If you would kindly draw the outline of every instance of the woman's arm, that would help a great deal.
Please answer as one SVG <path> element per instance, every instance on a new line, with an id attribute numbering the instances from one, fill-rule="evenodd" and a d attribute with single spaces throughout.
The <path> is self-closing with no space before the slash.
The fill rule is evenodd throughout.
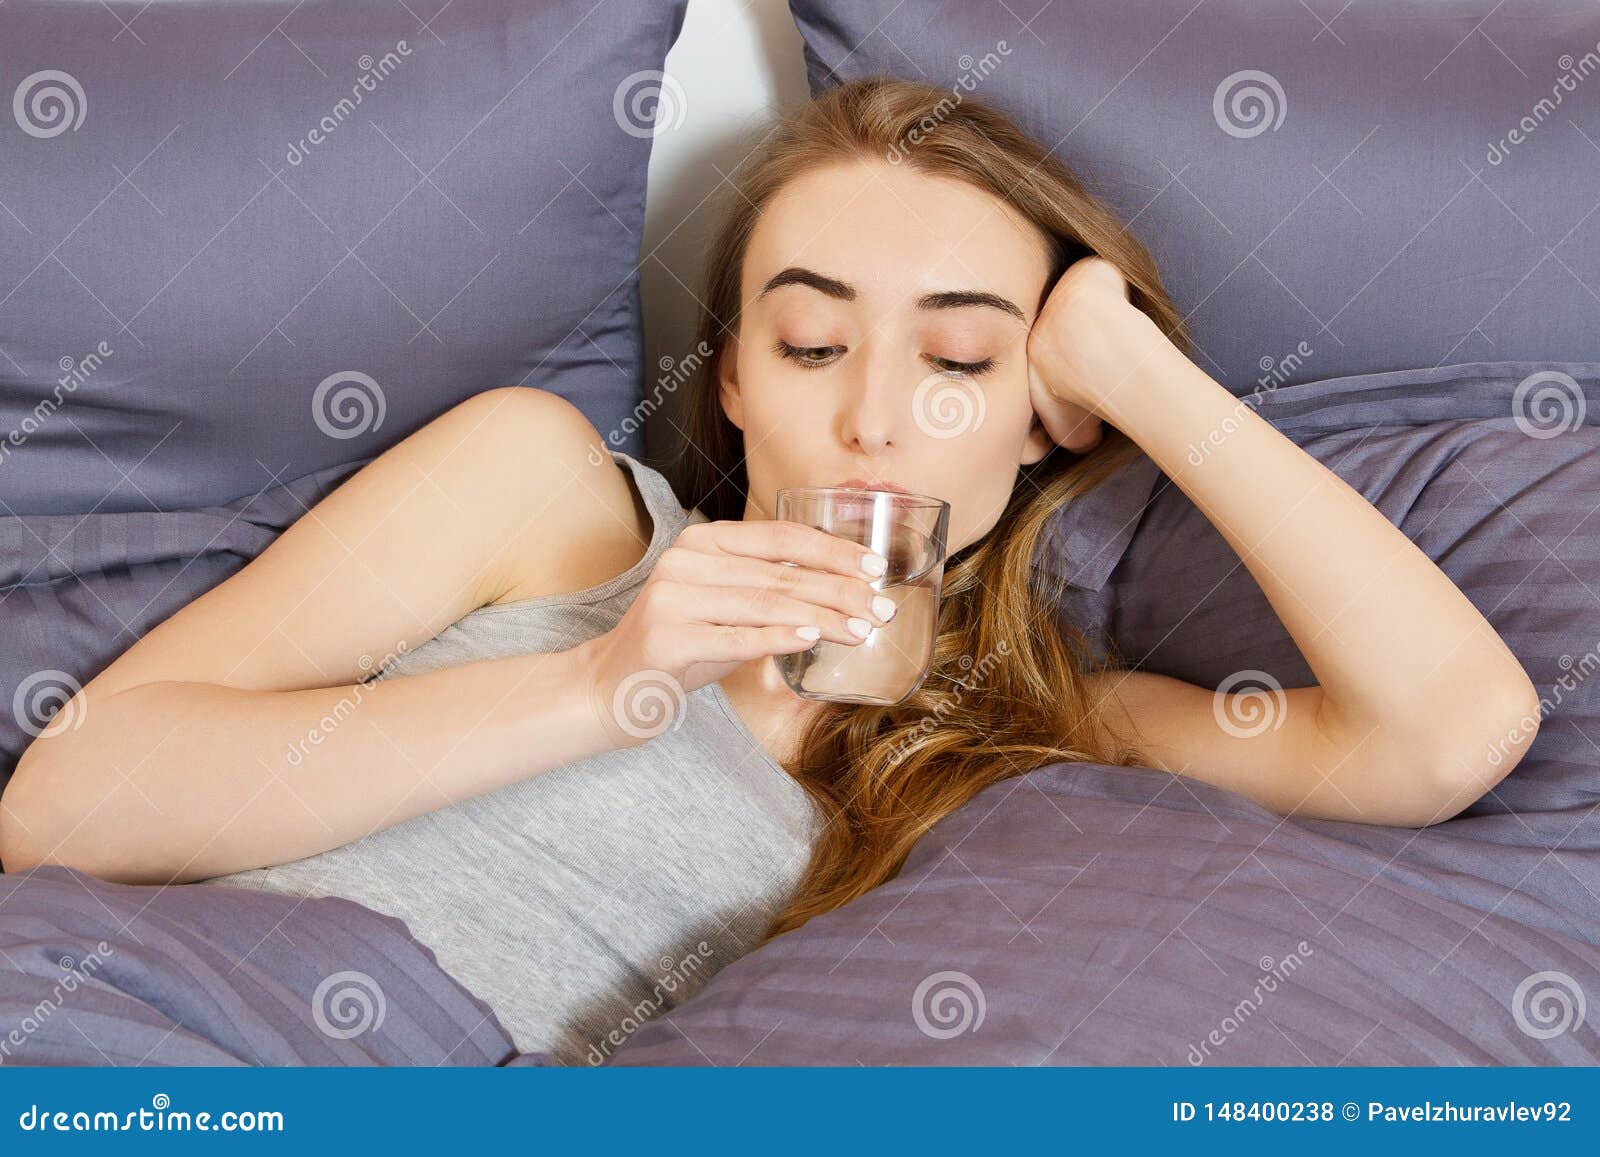
<path id="1" fill-rule="evenodd" d="M 620 573 L 643 555 L 648 527 L 628 481 L 581 412 L 553 395 L 528 388 L 479 394 L 418 431 L 354 475 L 242 570 L 159 625 L 89 684 L 63 710 L 73 726 L 49 730 L 27 750 L 0 804 L 0 858 L 9 872 L 55 861 L 124 882 L 180 882 L 303 857 L 529 774 L 614 746 L 591 708 L 576 654 L 528 655 L 361 685 L 384 657 L 418 645 L 472 609 L 505 598 L 577 590 Z"/>
<path id="2" fill-rule="evenodd" d="M 1040 408 L 1082 407 L 1131 437 L 1209 518 L 1250 570 L 1318 679 L 1319 686 L 1290 690 L 1270 708 L 1283 714 L 1265 729 L 1224 726 L 1232 705 L 1205 689 L 1146 672 L 1098 675 L 1109 725 L 1142 736 L 1160 766 L 1250 795 L 1281 814 L 1419 827 L 1447 818 L 1481 797 L 1515 766 L 1538 728 L 1538 695 L 1517 660 L 1475 607 L 1419 549 L 1366 500 L 1194 365 L 1123 294 L 1120 274 L 1102 260 L 1072 269 L 1049 299 L 1030 337 L 1030 357 L 1048 397 Z"/>

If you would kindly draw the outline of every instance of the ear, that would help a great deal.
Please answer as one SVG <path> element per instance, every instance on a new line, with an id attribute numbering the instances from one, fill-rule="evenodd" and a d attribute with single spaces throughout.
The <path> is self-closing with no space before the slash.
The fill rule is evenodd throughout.
<path id="1" fill-rule="evenodd" d="M 1030 428 L 1024 442 L 1019 464 L 1025 466 L 1030 466 L 1042 460 L 1055 447 L 1055 442 L 1035 413 Z"/>
<path id="2" fill-rule="evenodd" d="M 718 392 L 723 411 L 731 423 L 740 430 L 744 429 L 741 395 L 737 378 L 738 346 L 738 337 L 730 337 L 722 350 L 718 365 Z"/>

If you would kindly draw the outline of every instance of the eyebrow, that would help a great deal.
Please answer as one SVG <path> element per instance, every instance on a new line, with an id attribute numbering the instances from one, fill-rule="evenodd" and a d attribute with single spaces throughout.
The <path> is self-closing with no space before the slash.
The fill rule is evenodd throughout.
<path id="1" fill-rule="evenodd" d="M 989 291 L 971 290 L 951 290 L 925 294 L 916 300 L 917 308 L 931 310 L 961 308 L 976 306 L 994 308 L 1006 313 L 1025 323 L 1027 319 L 1022 310 L 1010 300 Z M 857 295 L 852 287 L 841 281 L 802 267 L 791 266 L 780 271 L 769 279 L 757 295 L 757 299 L 778 288 L 788 285 L 801 285 L 808 286 L 830 297 L 844 301 L 854 301 Z"/>

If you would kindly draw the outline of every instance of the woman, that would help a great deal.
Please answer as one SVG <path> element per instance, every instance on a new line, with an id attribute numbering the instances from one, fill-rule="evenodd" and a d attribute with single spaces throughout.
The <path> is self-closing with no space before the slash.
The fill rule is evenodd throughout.
<path id="1" fill-rule="evenodd" d="M 1532 736 L 1516 726 L 1537 698 L 1519 664 L 1468 600 L 1376 510 L 1197 369 L 1150 257 L 1053 157 L 997 112 L 917 84 L 869 79 L 835 89 L 786 119 L 747 170 L 708 265 L 702 338 L 712 353 L 693 394 L 676 498 L 661 475 L 617 454 L 573 406 L 539 390 L 494 390 L 463 403 L 367 465 L 237 575 L 161 624 L 83 690 L 76 729 L 47 734 L 28 751 L 4 800 L 0 852 L 10 871 L 55 861 L 130 884 L 196 881 L 347 897 L 403 919 L 446 969 L 492 1005 L 521 1047 L 589 1059 L 618 1026 L 678 1001 L 722 963 L 893 876 L 919 834 L 988 784 L 1058 759 L 1145 764 L 1240 792 L 1283 814 L 1415 827 L 1452 817 L 1509 772 Z M 1030 561 L 1051 514 L 1138 450 L 1143 449 L 1209 515 L 1257 579 L 1320 681 L 1288 692 L 1282 725 L 1244 739 L 1222 728 L 1213 691 L 1149 673 L 1095 665 L 1054 627 Z M 769 660 L 826 639 L 850 645 L 883 621 L 870 582 L 882 565 L 856 545 L 771 517 L 779 486 L 844 483 L 896 486 L 950 500 L 952 548 L 933 672 L 913 698 L 891 709 L 817 704 L 790 695 Z M 982 403 L 957 437 L 917 407 L 929 377 Z M 1198 467 L 1186 448 L 1224 428 Z M 1000 653 L 979 681 L 966 677 L 974 658 Z"/>

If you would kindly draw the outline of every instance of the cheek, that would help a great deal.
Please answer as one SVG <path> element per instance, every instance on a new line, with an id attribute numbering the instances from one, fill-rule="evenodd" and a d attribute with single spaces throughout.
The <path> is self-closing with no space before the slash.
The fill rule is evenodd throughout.
<path id="1" fill-rule="evenodd" d="M 819 418 L 814 400 L 808 403 L 804 383 L 786 380 L 792 376 L 765 364 L 752 369 L 740 363 L 742 423 L 746 473 L 753 499 L 761 510 L 768 513 L 777 487 L 815 481 L 811 474 L 821 456 L 817 443 L 826 436 L 827 428 Z"/>
<path id="2" fill-rule="evenodd" d="M 818 444 L 827 433 L 814 405 L 807 405 L 803 391 L 784 388 L 769 388 L 776 383 L 765 383 L 769 387 L 746 394 L 744 436 L 747 466 L 752 469 L 764 466 L 785 477 L 794 477 L 794 463 L 814 462 L 818 455 Z"/>
<path id="3" fill-rule="evenodd" d="M 987 397 L 988 409 L 1001 437 L 1019 444 L 1026 435 L 1032 424 L 1034 413 L 1026 375 L 1017 380 L 1008 380 L 1003 387 L 992 390 Z"/>
<path id="4" fill-rule="evenodd" d="M 953 504 L 950 520 L 947 555 L 952 555 L 989 535 L 1005 508 L 1008 493 L 1003 493 L 992 498 L 978 499 Z"/>
<path id="5" fill-rule="evenodd" d="M 766 354 L 751 349 L 739 361 L 739 378 L 748 434 L 754 426 L 761 426 L 765 430 L 780 426 L 798 411 L 805 394 L 799 383 L 792 380 L 795 374 L 804 371 L 790 371 Z"/>
<path id="6" fill-rule="evenodd" d="M 944 412 L 934 415 L 935 421 L 943 419 L 945 432 L 944 451 L 955 451 L 944 455 L 957 471 L 968 474 L 996 475 L 1016 466 L 1034 419 L 1034 414 L 1025 383 L 1010 380 L 978 388 L 964 384 L 947 397 Z"/>
<path id="7" fill-rule="evenodd" d="M 961 436 L 943 441 L 936 453 L 952 502 L 951 551 L 971 543 L 990 531 L 1005 508 L 1017 478 L 1022 448 L 1033 422 L 1033 411 L 1024 386 L 1008 383 L 1002 387 L 990 387 L 984 397 L 981 420 Z"/>

